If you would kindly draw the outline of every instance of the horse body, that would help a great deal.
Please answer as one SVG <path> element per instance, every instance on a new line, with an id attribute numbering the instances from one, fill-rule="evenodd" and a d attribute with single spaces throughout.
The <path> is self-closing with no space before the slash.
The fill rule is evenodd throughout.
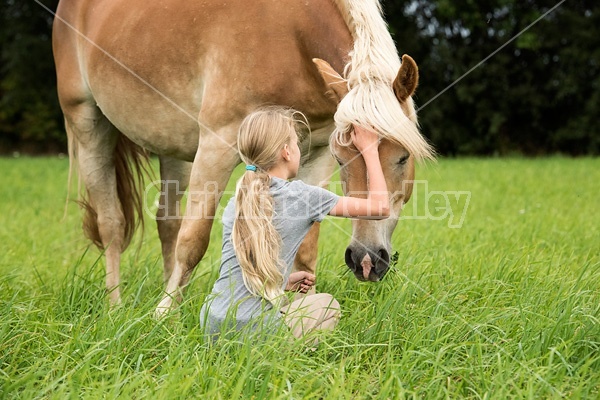
<path id="1" fill-rule="evenodd" d="M 73 27 L 57 22 L 54 34 L 61 100 L 63 104 L 77 98 L 96 103 L 100 112 L 122 133 L 136 143 L 153 152 L 192 161 L 196 153 L 200 135 L 207 135 L 212 140 L 212 132 L 237 121 L 258 105 L 267 103 L 289 105 L 304 112 L 316 126 L 330 124 L 336 105 L 324 95 L 326 89 L 316 69 L 307 65 L 313 57 L 328 59 L 341 70 L 352 42 L 349 31 L 333 4 L 327 0 L 306 2 L 242 1 L 225 2 L 170 0 L 149 3 L 140 1 L 74 1 L 62 0 L 57 15 Z M 72 82 L 79 86 L 75 92 L 65 93 L 64 87 Z M 79 68 L 73 69 L 74 57 L 79 61 Z M 324 8 L 330 12 L 324 14 L 316 11 Z M 75 52 L 62 49 L 75 46 Z M 69 69 L 69 73 L 63 72 L 62 65 Z M 231 142 L 235 138 L 222 138 Z"/>
<path id="2" fill-rule="evenodd" d="M 237 130 L 243 118 L 254 109 L 265 104 L 287 105 L 303 112 L 309 119 L 311 138 L 303 143 L 303 159 L 299 178 L 313 185 L 328 180 L 334 165 L 327 146 L 335 126 L 333 117 L 345 99 L 339 88 L 347 83 L 338 74 L 352 57 L 356 76 L 348 81 L 349 102 L 355 100 L 366 72 L 357 56 L 364 56 L 369 40 L 369 21 L 360 21 L 363 15 L 374 18 L 380 32 L 385 29 L 377 0 L 288 0 L 230 0 L 216 1 L 163 0 L 148 2 L 138 0 L 60 0 L 53 30 L 53 43 L 58 81 L 58 95 L 64 113 L 71 155 L 77 157 L 79 169 L 86 188 L 84 230 L 97 245 L 105 250 L 108 287 L 112 304 L 120 302 L 119 283 L 120 254 L 128 245 L 135 222 L 135 211 L 142 213 L 135 167 L 140 167 L 140 148 L 159 154 L 162 185 L 157 221 L 165 266 L 166 294 L 156 311 L 167 311 L 206 250 L 216 206 L 234 167 L 240 162 L 236 149 Z M 396 160 L 416 148 L 411 140 L 422 140 L 416 130 L 416 119 L 410 96 L 416 85 L 414 62 L 398 74 L 393 89 L 388 65 L 375 80 L 384 82 L 385 97 L 394 99 L 391 114 L 399 113 L 410 126 L 408 143 L 384 126 L 380 151 L 389 189 L 401 188 L 404 179 L 412 179 L 413 157 L 400 167 Z M 384 223 L 366 221 L 354 224 L 353 241 L 345 257 L 359 279 L 378 280 L 387 270 L 389 242 L 396 218 Z M 366 189 L 366 173 L 360 160 L 337 141 L 336 158 L 345 160 L 341 175 L 350 188 Z M 298 253 L 296 268 L 315 271 L 317 223 Z M 189 185 L 186 219 L 177 218 L 179 201 Z M 330 70 L 314 67 L 313 58 L 328 60 Z M 355 121 L 379 129 L 377 117 Z M 401 194 L 395 204 L 397 213 L 409 196 Z M 390 62 L 395 69 L 401 64 L 393 48 Z M 385 46 L 394 48 L 390 36 L 385 30 Z M 378 62 L 377 52 L 365 56 Z M 176 188 L 168 185 L 169 180 L 180 183 Z M 378 104 L 376 110 L 386 109 L 386 104 Z M 396 90 L 397 85 L 413 89 Z M 363 269 L 358 266 L 373 261 Z"/>

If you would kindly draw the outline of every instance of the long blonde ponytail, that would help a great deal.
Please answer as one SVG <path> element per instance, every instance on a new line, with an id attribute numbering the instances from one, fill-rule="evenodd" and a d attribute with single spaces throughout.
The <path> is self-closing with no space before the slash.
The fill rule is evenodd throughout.
<path id="1" fill-rule="evenodd" d="M 295 118 L 299 112 L 283 107 L 267 107 L 254 112 L 246 117 L 240 127 L 238 138 L 238 150 L 243 162 L 256 167 L 256 171 L 247 170 L 237 183 L 235 204 L 236 210 L 232 234 L 232 242 L 236 256 L 241 267 L 244 283 L 249 291 L 275 304 L 283 293 L 283 274 L 284 266 L 280 257 L 281 239 L 273 224 L 273 198 L 269 190 L 271 179 L 267 172 L 277 164 L 285 144 L 289 144 L 294 131 L 298 132 L 299 123 L 305 123 Z"/>

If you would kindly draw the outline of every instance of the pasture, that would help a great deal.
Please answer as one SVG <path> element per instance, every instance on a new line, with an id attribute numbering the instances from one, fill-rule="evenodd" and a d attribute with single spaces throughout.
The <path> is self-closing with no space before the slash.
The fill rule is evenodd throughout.
<path id="1" fill-rule="evenodd" d="M 417 167 L 417 194 L 408 205 L 392 239 L 398 261 L 381 283 L 359 283 L 345 267 L 342 256 L 349 241 L 350 221 L 327 218 L 321 229 L 317 290 L 331 293 L 341 302 L 343 317 L 336 332 L 324 338 L 315 352 L 277 338 L 263 343 L 223 339 L 210 348 L 204 342 L 198 326 L 198 311 L 216 276 L 220 253 L 220 224 L 216 222 L 209 250 L 195 272 L 182 305 L 170 316 L 157 322 L 152 316 L 163 290 L 160 248 L 154 222 L 148 216 L 144 236 L 138 235 L 122 259 L 122 307 L 109 310 L 104 285 L 104 259 L 82 236 L 79 208 L 71 201 L 63 218 L 67 188 L 68 159 L 53 158 L 0 159 L 2 195 L 0 199 L 0 398 L 154 398 L 258 399 L 535 398 L 597 398 L 600 394 L 600 224 L 599 201 L 600 159 L 441 159 L 438 164 Z M 153 191 L 149 190 L 148 207 L 153 208 Z"/>

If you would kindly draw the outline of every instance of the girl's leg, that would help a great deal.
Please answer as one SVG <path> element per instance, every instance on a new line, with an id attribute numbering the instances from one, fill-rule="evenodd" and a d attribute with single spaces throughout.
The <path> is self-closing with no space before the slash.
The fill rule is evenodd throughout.
<path id="1" fill-rule="evenodd" d="M 282 312 L 284 315 L 284 320 L 289 327 L 292 333 L 297 339 L 309 333 L 318 330 L 333 330 L 339 321 L 340 315 L 340 305 L 330 294 L 322 293 L 305 296 L 282 308 Z"/>

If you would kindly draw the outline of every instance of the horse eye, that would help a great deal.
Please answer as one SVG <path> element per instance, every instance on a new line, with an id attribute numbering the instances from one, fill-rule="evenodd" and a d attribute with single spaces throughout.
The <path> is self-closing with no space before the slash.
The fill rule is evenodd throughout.
<path id="1" fill-rule="evenodd" d="M 399 165 L 405 165 L 409 158 L 409 155 L 404 155 L 406 156 L 401 157 L 398 162 Z"/>

